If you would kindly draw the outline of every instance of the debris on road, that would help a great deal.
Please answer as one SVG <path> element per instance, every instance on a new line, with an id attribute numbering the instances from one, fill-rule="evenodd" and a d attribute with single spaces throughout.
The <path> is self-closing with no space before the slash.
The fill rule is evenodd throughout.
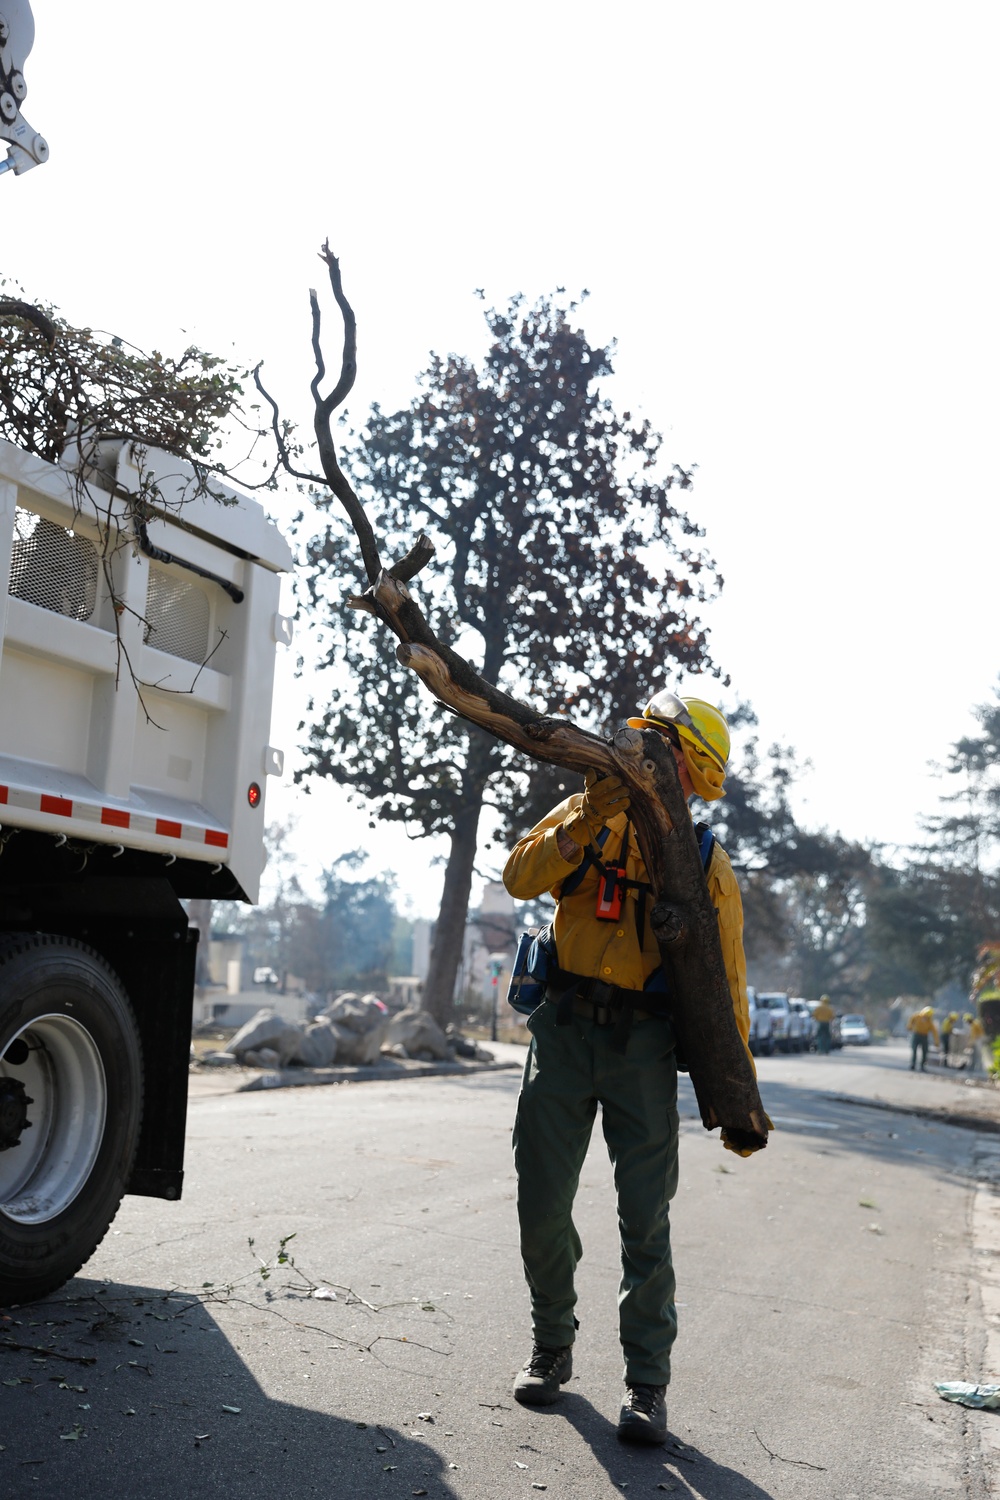
<path id="1" fill-rule="evenodd" d="M 977 1384 L 955 1381 L 935 1383 L 935 1388 L 942 1399 L 976 1409 L 1000 1409 L 1000 1384 Z"/>

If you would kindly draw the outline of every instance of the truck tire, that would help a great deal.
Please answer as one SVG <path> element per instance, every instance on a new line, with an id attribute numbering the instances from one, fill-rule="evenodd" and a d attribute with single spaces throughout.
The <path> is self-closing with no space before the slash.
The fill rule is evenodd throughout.
<path id="1" fill-rule="evenodd" d="M 135 1018 L 119 979 L 99 955 L 77 940 L 26 933 L 0 937 L 0 1305 L 8 1306 L 44 1297 L 72 1277 L 97 1248 L 116 1214 L 130 1174 L 139 1139 L 143 1100 L 142 1052 Z"/>

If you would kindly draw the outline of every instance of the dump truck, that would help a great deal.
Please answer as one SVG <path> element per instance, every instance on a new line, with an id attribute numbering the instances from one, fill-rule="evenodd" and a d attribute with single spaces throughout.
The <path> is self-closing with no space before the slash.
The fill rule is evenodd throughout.
<path id="1" fill-rule="evenodd" d="M 53 464 L 0 440 L 0 1238 L 0 1302 L 7 1306 L 44 1296 L 74 1275 L 98 1246 L 127 1192 L 175 1200 L 181 1195 L 197 931 L 188 925 L 184 898 L 256 901 L 265 856 L 263 835 L 266 778 L 282 772 L 282 753 L 268 743 L 277 644 L 291 642 L 291 623 L 280 612 L 280 578 L 293 562 L 286 541 L 258 502 L 228 486 L 201 483 L 186 462 L 124 442 L 95 444 L 85 464 Z"/>

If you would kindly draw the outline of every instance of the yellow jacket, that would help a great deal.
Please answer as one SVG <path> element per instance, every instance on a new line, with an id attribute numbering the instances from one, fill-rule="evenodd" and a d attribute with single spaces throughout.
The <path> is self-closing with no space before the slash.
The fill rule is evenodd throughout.
<path id="1" fill-rule="evenodd" d="M 936 1024 L 932 1015 L 924 1011 L 920 1011 L 911 1016 L 907 1029 L 920 1035 L 933 1035 L 936 1044 L 941 1045 Z"/>
<path id="2" fill-rule="evenodd" d="M 817 1005 L 813 1011 L 813 1019 L 818 1023 L 831 1022 L 836 1017 L 836 1013 L 833 1007 L 822 1002 Z"/>
<path id="3" fill-rule="evenodd" d="M 582 801 L 582 794 L 574 794 L 560 804 L 515 845 L 503 872 L 504 885 L 515 899 L 530 900 L 547 891 L 557 900 L 554 933 L 560 967 L 577 974 L 638 991 L 662 961 L 649 921 L 650 899 L 647 895 L 643 942 L 640 951 L 636 920 L 637 891 L 628 890 L 619 922 L 600 921 L 594 915 L 599 879 L 598 872 L 591 866 L 578 886 L 565 900 L 559 900 L 559 887 L 584 858 L 582 848 L 568 861 L 559 852 L 555 832 Z M 708 890 L 719 917 L 721 945 L 737 1026 L 746 1047 L 750 1032 L 743 936 L 743 913 L 739 887 L 727 855 L 716 842 L 707 873 Z M 623 812 L 608 820 L 609 835 L 601 854 L 605 863 L 614 862 L 621 849 L 628 818 Z M 644 882 L 649 878 L 631 830 L 626 868 L 628 880 Z"/>
<path id="4" fill-rule="evenodd" d="M 968 1041 L 971 1043 L 981 1040 L 984 1035 L 984 1029 L 982 1023 L 978 1018 L 974 1018 L 970 1024 Z"/>

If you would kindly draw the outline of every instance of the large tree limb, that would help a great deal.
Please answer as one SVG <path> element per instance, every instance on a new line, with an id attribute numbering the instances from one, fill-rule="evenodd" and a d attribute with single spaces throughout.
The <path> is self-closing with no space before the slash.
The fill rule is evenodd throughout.
<path id="1" fill-rule="evenodd" d="M 651 924 L 671 986 L 674 1025 L 695 1087 L 703 1122 L 708 1130 L 722 1125 L 734 1146 L 755 1150 L 767 1145 L 767 1125 L 752 1066 L 737 1029 L 720 945 L 717 916 L 706 886 L 694 832 L 671 751 L 657 731 L 620 730 L 610 743 L 564 719 L 541 714 L 485 680 L 462 656 L 437 639 L 405 584 L 431 554 L 418 543 L 403 562 L 386 571 L 368 517 L 338 463 L 330 424 L 333 411 L 353 384 L 356 362 L 354 315 L 344 295 L 337 258 L 324 246 L 322 256 L 328 266 L 334 294 L 345 319 L 345 343 L 340 376 L 330 397 L 321 397 L 320 386 L 325 377 L 318 299 L 311 293 L 313 340 L 317 372 L 312 384 L 319 451 L 327 482 L 346 510 L 358 538 L 370 586 L 350 603 L 374 613 L 398 638 L 397 656 L 447 708 L 530 757 L 581 773 L 591 768 L 621 776 L 630 789 L 632 819 L 654 893 Z"/>

